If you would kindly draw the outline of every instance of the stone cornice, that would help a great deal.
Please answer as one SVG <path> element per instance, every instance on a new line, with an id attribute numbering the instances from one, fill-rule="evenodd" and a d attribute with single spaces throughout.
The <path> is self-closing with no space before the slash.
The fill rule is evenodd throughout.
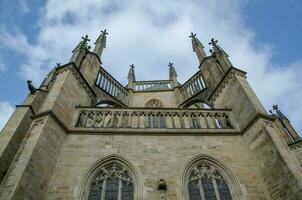
<path id="1" fill-rule="evenodd" d="M 60 119 L 57 115 L 50 110 L 48 111 L 42 112 L 32 116 L 31 118 L 34 120 L 37 120 L 43 118 L 47 116 L 50 116 L 53 120 L 57 122 L 57 124 L 61 127 L 63 131 L 67 133 L 68 132 L 68 128 L 65 125 Z"/>
<path id="2" fill-rule="evenodd" d="M 51 81 L 50 82 L 48 87 L 51 88 L 56 79 L 57 75 L 64 72 L 65 71 L 71 70 L 72 72 L 75 76 L 79 83 L 83 88 L 88 95 L 93 99 L 97 96 L 91 87 L 82 74 L 73 62 L 69 63 L 68 63 L 57 68 L 56 69 L 53 76 Z"/>
<path id="3" fill-rule="evenodd" d="M 233 82 L 236 80 L 236 75 L 246 78 L 246 72 L 243 71 L 239 69 L 232 67 L 226 72 L 226 73 L 222 79 L 218 84 L 212 93 L 209 95 L 208 100 L 214 102 L 216 100 L 220 93 L 221 93 L 228 83 Z"/>
<path id="4" fill-rule="evenodd" d="M 254 118 L 242 129 L 241 134 L 244 135 L 249 129 L 251 127 L 260 119 L 263 119 L 273 122 L 275 121 L 275 118 L 269 115 L 264 115 L 266 114 L 257 113 L 259 114 L 256 114 Z"/>
<path id="5" fill-rule="evenodd" d="M 15 105 L 16 108 L 20 107 L 22 107 L 20 108 L 25 107 L 30 109 L 32 114 L 33 114 L 34 116 L 35 112 L 31 105 Z"/>
<path id="6" fill-rule="evenodd" d="M 132 111 L 139 110 L 148 110 L 156 112 L 156 111 L 157 110 L 161 110 L 174 111 L 204 111 L 211 112 L 220 111 L 224 111 L 229 112 L 233 110 L 229 109 L 213 109 L 199 108 L 201 109 L 188 108 L 184 109 L 180 108 L 157 108 L 155 109 L 151 107 L 152 108 L 144 107 L 137 107 L 119 108 L 113 108 L 115 107 L 109 108 L 96 107 L 84 106 L 78 106 L 74 107 L 77 108 L 81 109 L 81 108 L 85 109 L 100 110 L 104 109 L 105 110 L 109 109 L 112 110 L 134 110 Z"/>
<path id="7" fill-rule="evenodd" d="M 302 140 L 300 140 L 295 142 L 294 142 L 290 144 L 289 145 L 290 148 L 292 149 L 301 148 L 302 146 Z"/>

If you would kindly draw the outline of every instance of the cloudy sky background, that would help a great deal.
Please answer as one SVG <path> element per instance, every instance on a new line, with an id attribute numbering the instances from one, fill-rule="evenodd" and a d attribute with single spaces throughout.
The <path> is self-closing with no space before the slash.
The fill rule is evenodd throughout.
<path id="1" fill-rule="evenodd" d="M 277 103 L 300 133 L 302 133 L 302 109 L 301 105 L 302 97 L 302 49 L 301 45 L 302 26 L 299 22 L 302 16 L 302 2 L 298 0 L 217 0 L 154 0 L 150 1 L 132 0 L 123 1 L 111 0 L 38 0 L 34 1 L 26 0 L 1 0 L 0 15 L 0 129 L 2 128 L 17 104 L 21 104 L 28 92 L 26 82 L 27 78 L 33 80 L 35 85 L 39 85 L 49 70 L 54 67 L 56 62 L 64 63 L 68 62 L 72 51 L 83 35 L 88 34 L 92 45 L 102 29 L 107 28 L 108 32 L 107 45 L 102 58 L 104 68 L 125 85 L 129 64 L 136 64 L 136 76 L 138 80 L 159 79 L 168 79 L 168 62 L 173 62 L 179 76 L 179 81 L 184 83 L 198 68 L 198 61 L 192 49 L 189 37 L 190 32 L 196 33 L 200 41 L 209 49 L 208 43 L 212 37 L 219 40 L 219 44 L 229 55 L 234 66 L 243 70 L 247 71 L 249 81 L 256 93 L 267 109 Z"/>

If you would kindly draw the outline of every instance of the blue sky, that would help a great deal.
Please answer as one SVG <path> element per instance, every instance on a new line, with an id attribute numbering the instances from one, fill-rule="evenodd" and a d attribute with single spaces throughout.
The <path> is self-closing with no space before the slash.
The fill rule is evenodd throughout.
<path id="1" fill-rule="evenodd" d="M 168 77 L 167 62 L 173 62 L 178 73 L 180 83 L 186 80 L 197 71 L 197 59 L 192 50 L 191 44 L 188 37 L 191 31 L 195 32 L 200 41 L 209 49 L 207 44 L 212 37 L 218 39 L 220 44 L 229 55 L 231 60 L 235 66 L 248 72 L 248 80 L 267 109 L 273 104 L 277 103 L 290 119 L 299 132 L 302 133 L 302 109 L 300 105 L 302 97 L 302 81 L 300 77 L 302 73 L 302 46 L 301 42 L 302 26 L 299 20 L 302 16 L 302 0 L 210 0 L 188 1 L 183 0 L 147 1 L 131 0 L 127 1 L 105 0 L 67 0 L 63 1 L 57 0 L 37 1 L 23 0 L 2 0 L 0 10 L 0 129 L 4 124 L 17 104 L 21 104 L 28 92 L 26 82 L 27 78 L 33 80 L 37 86 L 56 62 L 67 63 L 70 57 L 72 49 L 79 42 L 81 35 L 88 34 L 93 42 L 103 28 L 107 28 L 109 32 L 106 48 L 102 59 L 105 68 L 125 85 L 129 64 L 136 64 L 136 76 L 138 80 L 151 79 L 164 79 Z"/>

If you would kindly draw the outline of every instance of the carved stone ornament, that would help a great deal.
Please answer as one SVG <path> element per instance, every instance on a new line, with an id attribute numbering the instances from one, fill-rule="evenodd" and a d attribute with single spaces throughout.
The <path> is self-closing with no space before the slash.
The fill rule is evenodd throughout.
<path id="1" fill-rule="evenodd" d="M 158 182 L 158 190 L 165 190 L 163 191 L 167 190 L 167 186 L 165 180 L 164 179 L 160 179 Z"/>

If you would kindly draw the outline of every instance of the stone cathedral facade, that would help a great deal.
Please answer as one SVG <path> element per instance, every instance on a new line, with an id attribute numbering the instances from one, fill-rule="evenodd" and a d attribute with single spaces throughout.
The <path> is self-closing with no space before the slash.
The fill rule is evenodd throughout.
<path id="1" fill-rule="evenodd" d="M 71 199 L 80 200 L 271 200 L 302 200 L 302 141 L 286 117 L 275 104 L 268 114 L 245 78 L 246 73 L 232 65 L 226 52 L 212 38 L 210 55 L 206 54 L 202 44 L 192 32 L 190 36 L 193 48 L 199 61 L 196 71 L 183 85 L 177 81 L 177 74 L 173 64 L 169 63 L 169 78 L 165 80 L 137 81 L 134 65 L 130 66 L 127 86 L 123 85 L 110 74 L 102 64 L 101 57 L 106 44 L 106 29 L 95 42 L 94 50 L 90 51 L 88 36 L 84 37 L 74 50 L 69 63 L 62 65 L 58 64 L 48 75 L 38 88 L 28 81 L 29 93 L 21 105 L 17 105 L 16 109 L 0 134 L 0 200 L 13 200 Z"/>

